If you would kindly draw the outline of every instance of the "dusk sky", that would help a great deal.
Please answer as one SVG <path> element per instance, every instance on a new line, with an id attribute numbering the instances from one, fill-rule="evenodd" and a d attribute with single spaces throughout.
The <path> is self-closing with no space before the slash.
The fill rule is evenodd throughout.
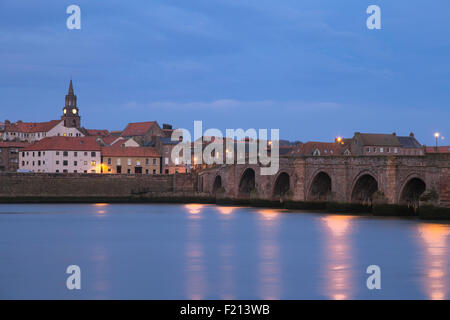
<path id="1" fill-rule="evenodd" d="M 407 134 L 413 131 L 422 144 L 434 145 L 433 132 L 438 131 L 449 137 L 440 144 L 450 144 L 450 62 L 450 2 L 446 0 L 421 1 L 351 0 L 340 1 L 332 0 L 259 0 L 105 1 L 95 0 L 49 1 L 0 0 L 0 120 L 47 121 L 61 116 L 69 81 L 72 76 L 83 126 L 87 128 L 116 130 L 123 129 L 128 122 L 155 120 L 193 130 L 193 120 L 203 120 L 203 128 L 280 128 L 280 138 L 305 141 L 329 141 L 338 135 L 351 137 L 355 131 Z M 367 7 L 373 4 L 381 6 L 382 30 L 370 30 L 366 28 Z M 81 30 L 67 30 L 66 25 L 66 8 L 72 4 L 81 6 Z"/>

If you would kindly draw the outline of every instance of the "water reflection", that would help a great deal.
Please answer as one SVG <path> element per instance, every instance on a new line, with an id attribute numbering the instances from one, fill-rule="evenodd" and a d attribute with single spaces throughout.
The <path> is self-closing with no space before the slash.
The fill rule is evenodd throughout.
<path id="1" fill-rule="evenodd" d="M 183 206 L 187 209 L 187 210 L 189 214 L 189 218 L 192 219 L 201 219 L 201 210 L 206 206 L 203 204 L 187 204 Z"/>
<path id="2" fill-rule="evenodd" d="M 281 293 L 280 255 L 278 232 L 280 210 L 264 209 L 257 211 L 260 215 L 258 221 L 260 239 L 259 262 L 260 295 L 262 299 L 271 300 L 280 299 Z"/>
<path id="3" fill-rule="evenodd" d="M 240 207 L 222 206 L 224 207 L 218 206 L 217 205 L 217 209 L 221 215 L 221 218 L 227 219 L 231 219 L 232 217 L 233 211 L 234 211 Z"/>
<path id="4" fill-rule="evenodd" d="M 220 282 L 219 287 L 221 299 L 225 299 L 230 300 L 235 299 L 234 294 L 235 287 L 234 280 L 234 268 L 233 253 L 234 249 L 232 241 L 232 226 L 231 221 L 233 218 L 233 211 L 239 207 L 222 207 L 218 206 L 217 209 L 220 215 L 221 221 L 220 227 L 221 235 L 219 249 L 219 257 L 220 261 L 219 272 Z"/>
<path id="5" fill-rule="evenodd" d="M 108 298 L 108 293 L 112 291 L 112 286 L 110 274 L 110 263 L 108 254 L 107 250 L 104 245 L 98 243 L 93 246 L 93 252 L 92 257 L 94 264 L 94 268 L 92 277 L 94 280 L 92 283 L 92 287 L 95 293 L 97 299 L 104 299 Z"/>
<path id="6" fill-rule="evenodd" d="M 351 241 L 349 237 L 352 225 L 352 221 L 356 217 L 350 216 L 333 215 L 321 218 L 321 220 L 326 227 L 325 230 L 327 234 L 326 240 L 325 251 L 326 260 L 325 267 L 325 273 L 324 294 L 329 298 L 337 300 L 347 299 L 351 299 L 354 286 L 351 271 L 353 263 L 353 257 Z"/>
<path id="7" fill-rule="evenodd" d="M 100 217 L 104 217 L 107 212 L 107 208 L 106 207 L 110 204 L 106 203 L 96 203 L 94 204 L 93 204 L 95 211 L 95 216 Z"/>
<path id="8" fill-rule="evenodd" d="M 201 212 L 205 205 L 201 204 L 188 204 L 184 206 L 187 210 L 188 214 L 187 230 L 186 269 L 187 274 L 186 277 L 186 290 L 188 299 L 197 300 L 205 299 L 206 282 L 205 275 L 205 254 L 203 244 L 201 238 Z"/>
<path id="9" fill-rule="evenodd" d="M 424 283 L 427 294 L 429 299 L 438 300 L 446 299 L 447 295 L 447 285 L 446 280 L 448 271 L 447 270 L 447 258 L 448 252 L 447 237 L 450 233 L 450 228 L 448 225 L 436 224 L 420 224 L 418 227 L 421 238 L 425 247 L 425 254 L 424 261 L 426 272 Z"/>

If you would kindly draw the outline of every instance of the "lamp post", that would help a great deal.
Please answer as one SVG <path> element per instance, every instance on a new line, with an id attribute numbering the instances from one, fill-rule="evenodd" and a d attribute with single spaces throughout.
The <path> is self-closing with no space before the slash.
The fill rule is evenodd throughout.
<path id="1" fill-rule="evenodd" d="M 438 140 L 440 135 L 437 131 L 434 135 L 436 139 L 436 145 L 435 150 L 437 154 L 438 151 Z"/>

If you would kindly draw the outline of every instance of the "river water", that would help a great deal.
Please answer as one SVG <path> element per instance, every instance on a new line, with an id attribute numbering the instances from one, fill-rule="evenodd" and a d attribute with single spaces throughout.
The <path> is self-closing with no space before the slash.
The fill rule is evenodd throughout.
<path id="1" fill-rule="evenodd" d="M 8 204 L 0 206 L 0 298 L 5 299 L 277 299 L 448 299 L 450 295 L 450 225 L 436 222 L 288 211 L 280 210 L 193 204 L 181 205 L 149 204 L 40 204 L 36 205 Z M 68 290 L 66 284 L 68 265 L 78 265 L 81 271 L 81 290 Z M 369 265 L 380 266 L 381 289 L 368 290 L 366 283 L 369 276 L 366 272 Z"/>

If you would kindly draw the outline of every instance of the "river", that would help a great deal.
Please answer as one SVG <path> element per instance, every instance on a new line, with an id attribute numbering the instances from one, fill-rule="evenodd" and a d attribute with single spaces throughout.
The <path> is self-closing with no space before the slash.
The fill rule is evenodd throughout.
<path id="1" fill-rule="evenodd" d="M 415 220 L 287 211 L 285 210 L 191 204 L 4 204 L 0 206 L 0 299 L 449 299 L 450 269 L 450 224 Z M 79 266 L 81 273 L 81 290 L 68 290 L 66 286 L 66 268 L 71 265 Z M 381 289 L 369 290 L 365 282 L 370 275 L 366 271 L 369 265 L 379 265 Z"/>

